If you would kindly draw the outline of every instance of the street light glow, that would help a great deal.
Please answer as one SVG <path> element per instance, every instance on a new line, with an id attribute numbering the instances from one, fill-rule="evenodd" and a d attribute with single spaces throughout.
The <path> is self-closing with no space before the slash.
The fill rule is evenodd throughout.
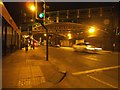
<path id="1" fill-rule="evenodd" d="M 31 5 L 30 8 L 32 11 L 35 11 L 35 6 L 33 5 Z"/>
<path id="2" fill-rule="evenodd" d="M 72 35 L 70 34 L 69 32 L 68 37 Z"/>
<path id="3" fill-rule="evenodd" d="M 95 32 L 95 27 L 91 27 L 89 30 L 89 34 L 90 32 L 91 34 Z"/>
<path id="4" fill-rule="evenodd" d="M 69 32 L 68 37 L 68 39 L 72 39 L 72 36 Z"/>
<path id="5" fill-rule="evenodd" d="M 96 27 L 90 27 L 88 31 L 88 35 L 89 33 L 88 37 L 95 37 L 96 35 Z"/>
<path id="6" fill-rule="evenodd" d="M 36 8 L 33 2 L 26 2 L 26 5 L 28 9 L 34 12 L 36 9 Z"/>
<path id="7" fill-rule="evenodd" d="M 0 5 L 3 5 L 2 1 L 0 1 Z"/>
<path id="8" fill-rule="evenodd" d="M 44 36 L 47 36 L 47 34 L 44 34 Z"/>

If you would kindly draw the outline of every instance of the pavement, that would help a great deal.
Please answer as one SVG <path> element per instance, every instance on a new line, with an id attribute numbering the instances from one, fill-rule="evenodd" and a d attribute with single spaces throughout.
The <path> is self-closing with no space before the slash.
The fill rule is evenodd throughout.
<path id="1" fill-rule="evenodd" d="M 66 74 L 66 71 L 62 69 L 56 65 L 51 63 L 50 61 L 46 61 L 46 59 L 45 54 L 44 54 L 38 50 L 40 48 L 35 48 L 34 50 L 29 47 L 28 53 L 27 51 L 26 53 L 25 49 L 19 50 L 7 56 L 2 58 L 2 88 L 54 88 L 59 87 L 58 85 L 64 78 Z"/>
<path id="2" fill-rule="evenodd" d="M 24 48 L 2 58 L 2 87 L 5 88 L 41 88 L 66 88 L 80 87 L 85 87 L 87 86 L 83 84 L 86 83 L 85 81 L 88 81 L 85 76 L 81 77 L 81 79 L 80 81 L 84 82 L 84 83 L 75 83 L 76 81 L 79 82 L 79 81 L 75 76 L 71 75 L 65 68 L 59 61 L 54 60 L 54 58 L 49 56 L 49 60 L 47 62 L 46 59 L 45 50 L 41 48 L 36 47 L 34 50 L 29 47 L 29 49 L 27 53 Z M 74 50 L 72 48 L 66 47 L 59 47 L 61 48 L 70 50 Z M 105 53 L 110 51 L 102 51 L 103 54 L 103 52 Z M 48 52 L 51 53 L 55 53 L 53 52 Z M 58 53 L 54 54 L 57 55 L 57 54 Z M 82 78 L 85 77 L 85 79 Z M 90 78 L 88 77 L 87 77 L 88 79 Z M 91 81 L 91 80 L 92 79 L 88 80 Z M 73 84 L 74 83 L 74 86 Z"/>

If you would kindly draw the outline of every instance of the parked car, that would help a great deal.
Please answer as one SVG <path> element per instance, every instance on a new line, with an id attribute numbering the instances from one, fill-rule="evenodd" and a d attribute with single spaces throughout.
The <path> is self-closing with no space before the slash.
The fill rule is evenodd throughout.
<path id="1" fill-rule="evenodd" d="M 88 52 L 95 53 L 103 49 L 101 48 L 100 48 L 90 45 L 87 41 L 86 43 L 82 43 L 74 44 L 73 47 L 74 51 L 75 51 Z"/>

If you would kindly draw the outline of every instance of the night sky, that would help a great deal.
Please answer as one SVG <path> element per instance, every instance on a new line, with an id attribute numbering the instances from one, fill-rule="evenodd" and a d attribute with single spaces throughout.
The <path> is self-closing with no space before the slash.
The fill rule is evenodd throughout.
<path id="1" fill-rule="evenodd" d="M 85 2 L 87 3 L 81 2 L 47 2 L 46 5 L 48 5 L 50 8 L 46 10 L 49 11 L 63 10 L 72 9 L 76 9 L 85 8 L 100 7 L 113 6 L 118 2 L 95 2 L 97 3 L 93 2 Z M 6 2 L 4 3 L 9 12 L 13 18 L 15 22 L 18 22 L 20 19 L 21 10 L 25 10 L 29 11 L 27 7 L 26 9 L 26 3 L 24 2 Z M 18 26 L 20 23 L 17 23 Z"/>

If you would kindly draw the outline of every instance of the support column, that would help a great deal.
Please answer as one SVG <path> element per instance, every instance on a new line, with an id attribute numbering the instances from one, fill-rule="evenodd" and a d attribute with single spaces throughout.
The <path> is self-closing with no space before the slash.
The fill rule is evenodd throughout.
<path id="1" fill-rule="evenodd" d="M 57 11 L 56 23 L 59 23 L 59 11 Z"/>
<path id="2" fill-rule="evenodd" d="M 103 12 L 102 8 L 100 8 L 100 16 L 103 16 L 102 12 Z"/>
<path id="3" fill-rule="evenodd" d="M 10 51 L 11 53 L 13 49 L 13 27 L 12 29 L 12 33 L 11 40 Z"/>
<path id="4" fill-rule="evenodd" d="M 4 46 L 4 53 L 6 56 L 7 46 L 7 23 L 5 21 L 5 33 Z"/>
<path id="5" fill-rule="evenodd" d="M 16 31 L 13 32 L 15 32 L 14 35 L 14 48 L 16 51 Z"/>
<path id="6" fill-rule="evenodd" d="M 91 15 L 91 9 L 89 7 L 88 12 L 88 16 L 90 19 Z"/>
<path id="7" fill-rule="evenodd" d="M 77 18 L 81 17 L 78 15 L 80 15 L 79 10 L 78 8 L 77 12 L 78 10 L 77 17 Z"/>
<path id="8" fill-rule="evenodd" d="M 68 20 L 69 16 L 69 10 L 67 10 L 67 15 L 66 17 Z"/>

